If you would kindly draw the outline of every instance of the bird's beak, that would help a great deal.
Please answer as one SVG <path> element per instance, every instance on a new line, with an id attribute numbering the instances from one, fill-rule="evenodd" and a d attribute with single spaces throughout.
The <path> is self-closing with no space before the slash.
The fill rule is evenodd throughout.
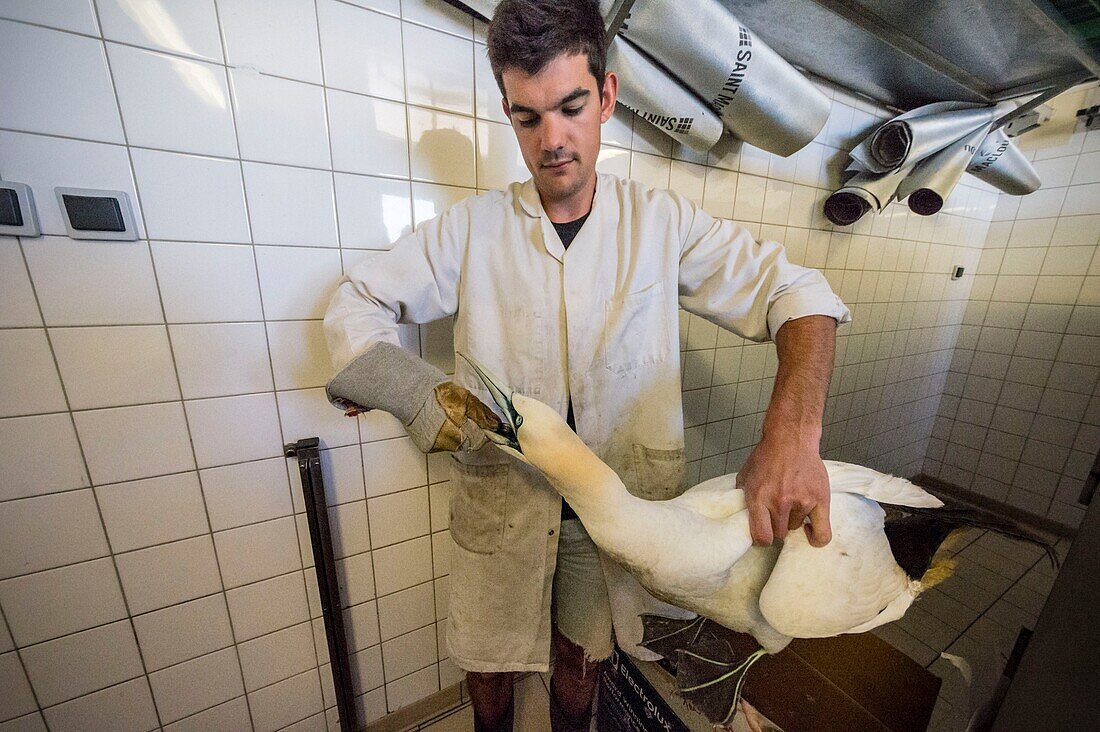
<path id="1" fill-rule="evenodd" d="M 516 410 L 512 401 L 513 389 L 505 384 L 500 378 L 493 374 L 478 362 L 462 353 L 457 354 L 468 362 L 480 380 L 485 386 L 505 418 L 499 427 L 494 431 L 486 430 L 485 434 L 493 442 L 506 451 L 521 459 L 524 459 L 517 438 L 518 430 L 524 420 Z"/>

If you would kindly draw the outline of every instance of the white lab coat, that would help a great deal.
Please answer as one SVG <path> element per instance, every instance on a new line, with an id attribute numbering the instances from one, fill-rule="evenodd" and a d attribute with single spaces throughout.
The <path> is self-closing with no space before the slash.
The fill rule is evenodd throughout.
<path id="1" fill-rule="evenodd" d="M 684 445 L 678 326 L 679 306 L 749 339 L 764 342 L 787 320 L 813 314 L 830 315 L 843 324 L 852 317 L 820 272 L 789 263 L 779 243 L 755 241 L 743 226 L 715 219 L 679 195 L 600 173 L 590 216 L 566 251 L 544 211 L 533 180 L 464 200 L 397 242 L 393 248 L 349 270 L 332 299 L 325 320 L 326 337 L 338 371 L 377 339 L 398 344 L 398 323 L 424 323 L 454 314 L 455 348 L 485 364 L 515 389 L 565 412 L 571 397 L 578 434 L 621 477 L 630 492 L 648 498 L 669 498 L 683 491 Z M 561 500 L 541 475 L 491 445 L 477 452 L 455 454 L 452 461 L 451 562 L 448 644 L 455 664 L 472 671 L 546 670 L 549 658 L 552 590 Z M 635 645 L 640 639 L 639 608 L 668 612 L 671 608 L 648 596 L 630 577 L 605 561 L 619 646 L 651 659 Z M 493 402 L 467 364 L 459 358 L 454 379 L 489 404 Z"/>

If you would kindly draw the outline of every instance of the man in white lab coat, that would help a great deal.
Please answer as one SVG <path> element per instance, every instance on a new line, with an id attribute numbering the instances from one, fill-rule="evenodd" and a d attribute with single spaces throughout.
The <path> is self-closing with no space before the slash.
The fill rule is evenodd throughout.
<path id="1" fill-rule="evenodd" d="M 612 632 L 618 645 L 641 657 L 639 611 L 678 612 L 646 594 L 619 566 L 599 556 L 577 519 L 541 475 L 487 443 L 482 430 L 498 424 L 487 393 L 464 361 L 458 359 L 453 380 L 399 346 L 397 323 L 422 323 L 454 315 L 455 349 L 484 363 L 518 391 L 557 407 L 590 447 L 621 476 L 631 493 L 654 499 L 670 498 L 683 490 L 684 443 L 677 311 L 680 306 L 754 341 L 775 340 L 780 362 L 762 437 L 740 472 L 739 485 L 747 493 L 754 541 L 766 545 L 803 525 L 815 546 L 830 541 L 828 481 L 819 451 L 824 403 L 832 368 L 836 327 L 851 317 L 819 272 L 790 264 L 777 242 L 756 242 L 742 226 L 714 219 L 681 196 L 594 172 L 602 124 L 613 114 L 617 77 L 604 71 L 603 23 L 595 3 L 587 1 L 506 0 L 498 7 L 488 33 L 489 56 L 531 180 L 463 201 L 395 243 L 392 249 L 349 270 L 332 298 L 324 323 L 337 374 L 328 387 L 329 399 L 352 415 L 366 408 L 383 408 L 400 418 L 420 450 L 453 450 L 452 471 L 450 602 L 446 636 L 451 659 L 467 673 L 478 730 L 512 729 L 512 673 L 547 670 L 551 645 L 556 659 L 551 686 L 551 713 L 554 729 L 586 729 L 599 663 L 611 654 Z"/>

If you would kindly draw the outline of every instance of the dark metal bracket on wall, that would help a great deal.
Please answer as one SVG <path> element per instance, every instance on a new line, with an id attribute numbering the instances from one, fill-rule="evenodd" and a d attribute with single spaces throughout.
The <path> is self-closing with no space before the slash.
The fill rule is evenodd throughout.
<path id="1" fill-rule="evenodd" d="M 319 593 L 326 634 L 330 664 L 340 722 L 341 732 L 356 732 L 360 729 L 357 718 L 343 616 L 341 597 L 329 527 L 327 503 L 322 472 L 318 438 L 312 437 L 284 445 L 284 453 L 287 458 L 296 458 L 299 467 Z"/>

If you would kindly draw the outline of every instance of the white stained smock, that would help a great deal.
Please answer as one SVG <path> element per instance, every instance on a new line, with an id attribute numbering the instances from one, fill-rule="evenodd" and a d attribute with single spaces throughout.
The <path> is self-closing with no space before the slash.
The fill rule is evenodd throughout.
<path id="1" fill-rule="evenodd" d="M 338 371 L 378 339 L 398 344 L 398 323 L 424 323 L 454 315 L 454 349 L 481 361 L 517 389 L 564 413 L 571 399 L 578 433 L 636 496 L 667 499 L 682 491 L 684 437 L 679 344 L 679 307 L 754 341 L 767 341 L 789 319 L 820 313 L 848 323 L 852 316 L 819 272 L 789 262 L 780 243 L 755 240 L 747 229 L 733 222 L 714 219 L 682 196 L 599 173 L 590 215 L 566 251 L 545 212 L 533 180 L 464 200 L 382 252 L 348 270 L 325 314 L 325 332 Z M 478 671 L 545 670 L 549 659 L 551 594 L 562 500 L 540 473 L 494 447 L 449 457 L 453 493 L 447 640 L 453 660 L 464 669 Z M 649 659 L 653 655 L 633 645 L 641 638 L 634 606 L 613 610 L 619 645 Z M 464 360 L 458 363 L 454 379 L 491 406 L 493 399 Z M 638 599 L 648 612 L 675 613 L 634 585 Z"/>

